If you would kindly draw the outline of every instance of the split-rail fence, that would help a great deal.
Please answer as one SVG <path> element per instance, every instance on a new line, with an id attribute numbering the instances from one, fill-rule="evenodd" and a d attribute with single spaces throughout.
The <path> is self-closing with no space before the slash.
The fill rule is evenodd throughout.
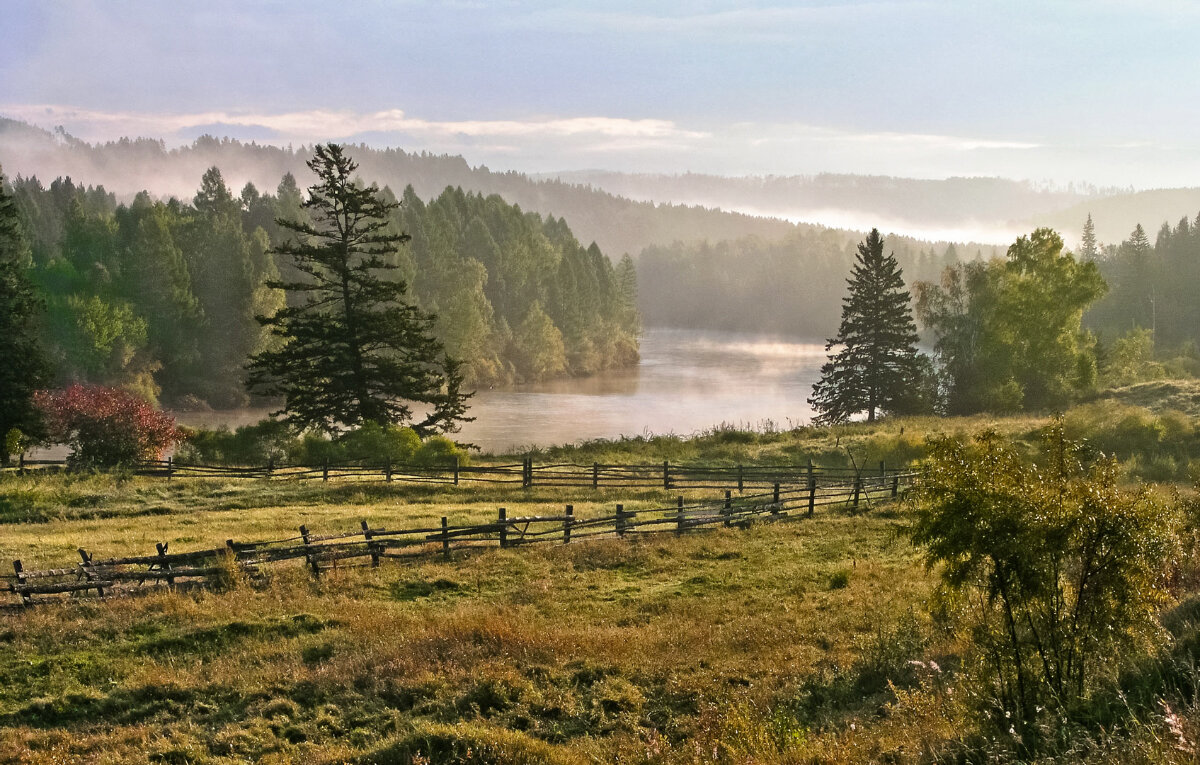
<path id="1" fill-rule="evenodd" d="M 159 477 L 169 480 L 178 478 L 300 480 L 342 480 L 450 484 L 473 482 L 527 487 L 542 486 L 581 488 L 656 488 L 668 491 L 692 489 L 736 489 L 740 491 L 769 488 L 777 483 L 782 485 L 805 484 L 815 478 L 835 483 L 851 481 L 865 474 L 888 479 L 905 474 L 905 470 L 888 468 L 880 461 L 877 471 L 845 467 L 818 467 L 811 463 L 792 465 L 705 465 L 672 463 L 668 460 L 649 464 L 555 463 L 536 464 L 532 458 L 525 458 L 520 463 L 467 465 L 455 460 L 439 465 L 393 464 L 388 462 L 291 465 L 232 466 L 195 464 L 171 459 L 138 462 L 124 468 L 133 474 Z M 71 469 L 66 461 L 58 460 L 26 460 L 22 457 L 15 465 L 3 469 L 7 472 L 62 471 Z"/>
<path id="2" fill-rule="evenodd" d="M 185 552 L 170 552 L 168 543 L 158 543 L 153 555 L 97 559 L 81 547 L 79 563 L 55 569 L 25 570 L 20 559 L 13 562 L 14 573 L 0 578 L 8 580 L 8 591 L 19 600 L 10 609 L 55 600 L 122 596 L 164 588 L 180 590 L 222 586 L 238 575 L 261 580 L 270 566 L 300 559 L 315 577 L 338 567 L 377 566 L 385 559 L 451 558 L 455 553 L 492 547 L 512 548 L 535 543 L 569 543 L 601 537 L 628 539 L 655 533 L 682 534 L 696 530 L 811 517 L 819 506 L 844 505 L 857 508 L 875 499 L 895 497 L 914 482 L 915 471 L 894 471 L 879 475 L 812 476 L 799 485 L 772 484 L 769 491 L 737 496 L 727 488 L 723 498 L 688 501 L 680 495 L 673 505 L 646 510 L 627 510 L 620 503 L 608 514 L 590 518 L 575 516 L 573 505 L 566 505 L 561 513 L 531 516 L 509 516 L 505 508 L 499 508 L 495 519 L 479 523 L 451 524 L 445 516 L 437 526 L 396 529 L 373 527 L 364 519 L 359 530 L 319 536 L 302 525 L 297 536 L 271 541 L 241 542 L 230 539 L 221 547 Z"/>

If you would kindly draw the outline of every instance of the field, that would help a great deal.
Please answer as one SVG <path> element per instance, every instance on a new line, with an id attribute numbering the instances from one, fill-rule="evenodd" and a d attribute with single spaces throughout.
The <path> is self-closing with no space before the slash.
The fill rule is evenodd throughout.
<path id="1" fill-rule="evenodd" d="M 484 552 L 450 561 L 336 570 L 314 581 L 301 565 L 273 574 L 266 588 L 235 584 L 229 591 L 197 595 L 164 594 L 109 602 L 47 606 L 4 617 L 0 716 L 4 756 L 8 761 L 43 762 L 170 762 L 315 761 L 410 762 L 412 752 L 448 747 L 499 748 L 518 761 L 645 758 L 649 747 L 666 750 L 704 737 L 706 728 L 735 708 L 767 708 L 792 700 L 817 676 L 836 677 L 886 626 L 902 623 L 913 635 L 929 581 L 892 510 L 880 507 L 858 516 L 834 509 L 803 521 L 685 535 Z M 300 522 L 322 530 L 354 526 L 362 516 L 383 524 L 438 517 L 489 518 L 501 499 L 517 512 L 563 498 L 508 490 L 332 487 L 283 489 L 279 505 L 262 496 L 278 484 L 205 485 L 134 480 L 105 487 L 110 478 L 56 479 L 59 498 L 84 507 L 95 493 L 112 497 L 112 507 L 93 506 L 44 523 L 5 526 L 0 556 L 61 565 L 85 542 L 97 554 L 141 553 L 158 541 L 200 546 L 227 538 L 292 535 Z M 638 502 L 661 503 L 662 497 L 648 491 Z M 600 506 L 618 497 L 596 495 L 590 500 Z M 575 499 L 582 516 L 590 505 Z"/>
<path id="2" fill-rule="evenodd" d="M 480 551 L 370 567 L 338 567 L 315 579 L 300 561 L 272 568 L 265 584 L 235 578 L 222 590 L 47 605 L 0 614 L 0 762 L 27 763 L 473 763 L 922 762 L 1004 758 L 1004 744 L 964 744 L 978 730 L 954 681 L 959 638 L 934 628 L 929 616 L 936 571 L 928 571 L 904 532 L 907 510 L 902 502 L 875 502 L 861 508 L 823 507 L 814 517 L 735 528 Z M 22 559 L 28 568 L 74 564 L 79 546 L 98 557 L 149 554 L 162 541 L 174 551 L 218 546 L 226 540 L 294 537 L 301 523 L 319 534 L 354 530 L 365 519 L 374 527 L 491 519 L 502 505 L 513 515 L 544 513 L 572 502 L 579 517 L 600 515 L 620 501 L 630 510 L 666 505 L 675 497 L 658 490 L 603 490 L 334 482 L 165 480 L 114 476 L 0 476 L 0 560 Z M 649 454 L 683 462 L 832 462 L 838 454 L 897 465 L 922 454 L 931 431 L 924 420 L 837 429 L 754 434 L 719 430 L 697 439 L 639 439 L 539 453 L 538 459 L 646 461 Z M 1150 726 L 1135 736 L 1090 742 L 1068 761 L 1140 762 L 1189 761 L 1167 732 Z M 964 433 L 995 426 L 1034 450 L 1042 419 L 936 421 L 939 432 Z M 1196 619 L 1179 617 L 1178 646 L 1189 646 Z M 1195 741 L 1195 715 L 1179 722 Z"/>

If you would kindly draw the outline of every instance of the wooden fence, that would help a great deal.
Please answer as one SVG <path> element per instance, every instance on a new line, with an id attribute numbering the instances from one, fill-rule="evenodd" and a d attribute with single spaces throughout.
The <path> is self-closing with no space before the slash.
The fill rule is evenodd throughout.
<path id="1" fill-rule="evenodd" d="M 771 466 L 755 465 L 727 466 L 676 464 L 666 461 L 650 464 L 552 463 L 536 464 L 531 457 L 519 463 L 474 465 L 462 465 L 457 460 L 443 465 L 332 463 L 312 465 L 217 466 L 167 460 L 139 462 L 129 468 L 134 474 L 166 478 L 195 478 L 281 480 L 342 480 L 450 484 L 470 482 L 511 485 L 586 488 L 658 488 L 666 491 L 696 489 L 735 489 L 740 493 L 748 490 L 769 488 L 775 484 L 804 485 L 815 479 L 825 482 L 849 482 L 868 472 L 850 468 L 819 467 L 812 464 Z M 60 471 L 69 469 L 65 461 L 27 460 L 22 459 L 4 471 L 22 473 L 38 470 Z M 889 469 L 880 461 L 877 472 L 869 471 L 873 479 L 905 475 L 905 470 Z"/>
<path id="2" fill-rule="evenodd" d="M 154 555 L 95 559 L 81 547 L 78 565 L 27 572 L 19 559 L 13 563 L 14 573 L 0 578 L 8 581 L 8 591 L 20 599 L 10 608 L 63 599 L 121 596 L 163 588 L 186 589 L 218 586 L 236 576 L 263 578 L 267 566 L 300 559 L 315 577 L 335 567 L 378 566 L 382 559 L 411 559 L 438 555 L 449 560 L 455 552 L 491 547 L 510 548 L 535 543 L 567 543 L 600 537 L 628 538 L 657 533 L 677 534 L 715 527 L 746 526 L 757 521 L 775 521 L 813 516 L 816 508 L 831 505 L 861 506 L 874 498 L 895 497 L 912 483 L 915 472 L 895 472 L 886 475 L 852 476 L 842 480 L 821 480 L 815 476 L 802 486 L 787 488 L 776 482 L 769 491 L 736 497 L 727 489 L 724 498 L 688 502 L 681 495 L 672 506 L 629 512 L 619 503 L 611 514 L 590 518 L 577 517 L 569 504 L 559 514 L 511 517 L 501 507 L 494 521 L 452 526 L 444 516 L 438 526 L 401 529 L 372 528 L 364 519 L 358 531 L 318 536 L 302 525 L 297 536 L 281 540 L 250 542 L 227 541 L 223 547 L 179 553 L 170 552 L 166 543 L 158 543 Z"/>

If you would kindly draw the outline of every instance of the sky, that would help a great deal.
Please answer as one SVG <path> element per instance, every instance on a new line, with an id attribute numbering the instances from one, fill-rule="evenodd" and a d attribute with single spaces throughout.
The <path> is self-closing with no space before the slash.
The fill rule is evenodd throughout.
<path id="1" fill-rule="evenodd" d="M 1200 178 L 1200 104 L 1195 84 L 1200 73 L 1200 2 L 1136 0 L 792 2 L 574 2 L 373 0 L 324 2 L 0 0 L 0 114 L 95 141 L 145 135 L 179 146 L 204 133 L 286 145 L 335 140 L 463 155 L 472 164 L 530 172 L 599 169 L 660 173 L 702 172 L 729 175 L 781 175 L 844 172 L 929 178 L 984 176 L 1142 188 L 1198 185 Z"/>

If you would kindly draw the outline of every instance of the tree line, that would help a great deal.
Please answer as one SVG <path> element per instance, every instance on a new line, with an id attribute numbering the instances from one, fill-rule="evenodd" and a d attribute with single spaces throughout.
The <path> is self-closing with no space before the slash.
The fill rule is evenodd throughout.
<path id="1" fill-rule="evenodd" d="M 291 174 L 285 174 L 273 193 L 263 193 L 249 183 L 235 196 L 215 166 L 206 171 L 192 200 L 158 200 L 145 190 L 123 205 L 107 190 L 59 178 L 46 187 L 35 178 L 14 178 L 10 188 L 30 275 L 45 306 L 36 328 L 51 361 L 54 383 L 85 382 L 125 387 L 148 399 L 225 408 L 248 404 L 243 369 L 249 357 L 270 347 L 269 332 L 254 317 L 272 314 L 289 303 L 284 291 L 271 284 L 296 276 L 296 263 L 277 251 L 293 234 L 276 220 L 308 221 L 304 195 Z M 563 220 L 527 213 L 494 195 L 487 197 L 450 188 L 426 203 L 408 186 L 398 198 L 386 187 L 379 194 L 388 205 L 387 232 L 412 237 L 385 260 L 409 286 L 408 298 L 417 309 L 438 314 L 431 330 L 450 355 L 461 360 L 465 385 L 484 385 L 591 372 L 636 361 L 639 320 L 636 310 L 636 273 L 628 258 L 615 266 L 596 246 L 581 246 Z"/>

